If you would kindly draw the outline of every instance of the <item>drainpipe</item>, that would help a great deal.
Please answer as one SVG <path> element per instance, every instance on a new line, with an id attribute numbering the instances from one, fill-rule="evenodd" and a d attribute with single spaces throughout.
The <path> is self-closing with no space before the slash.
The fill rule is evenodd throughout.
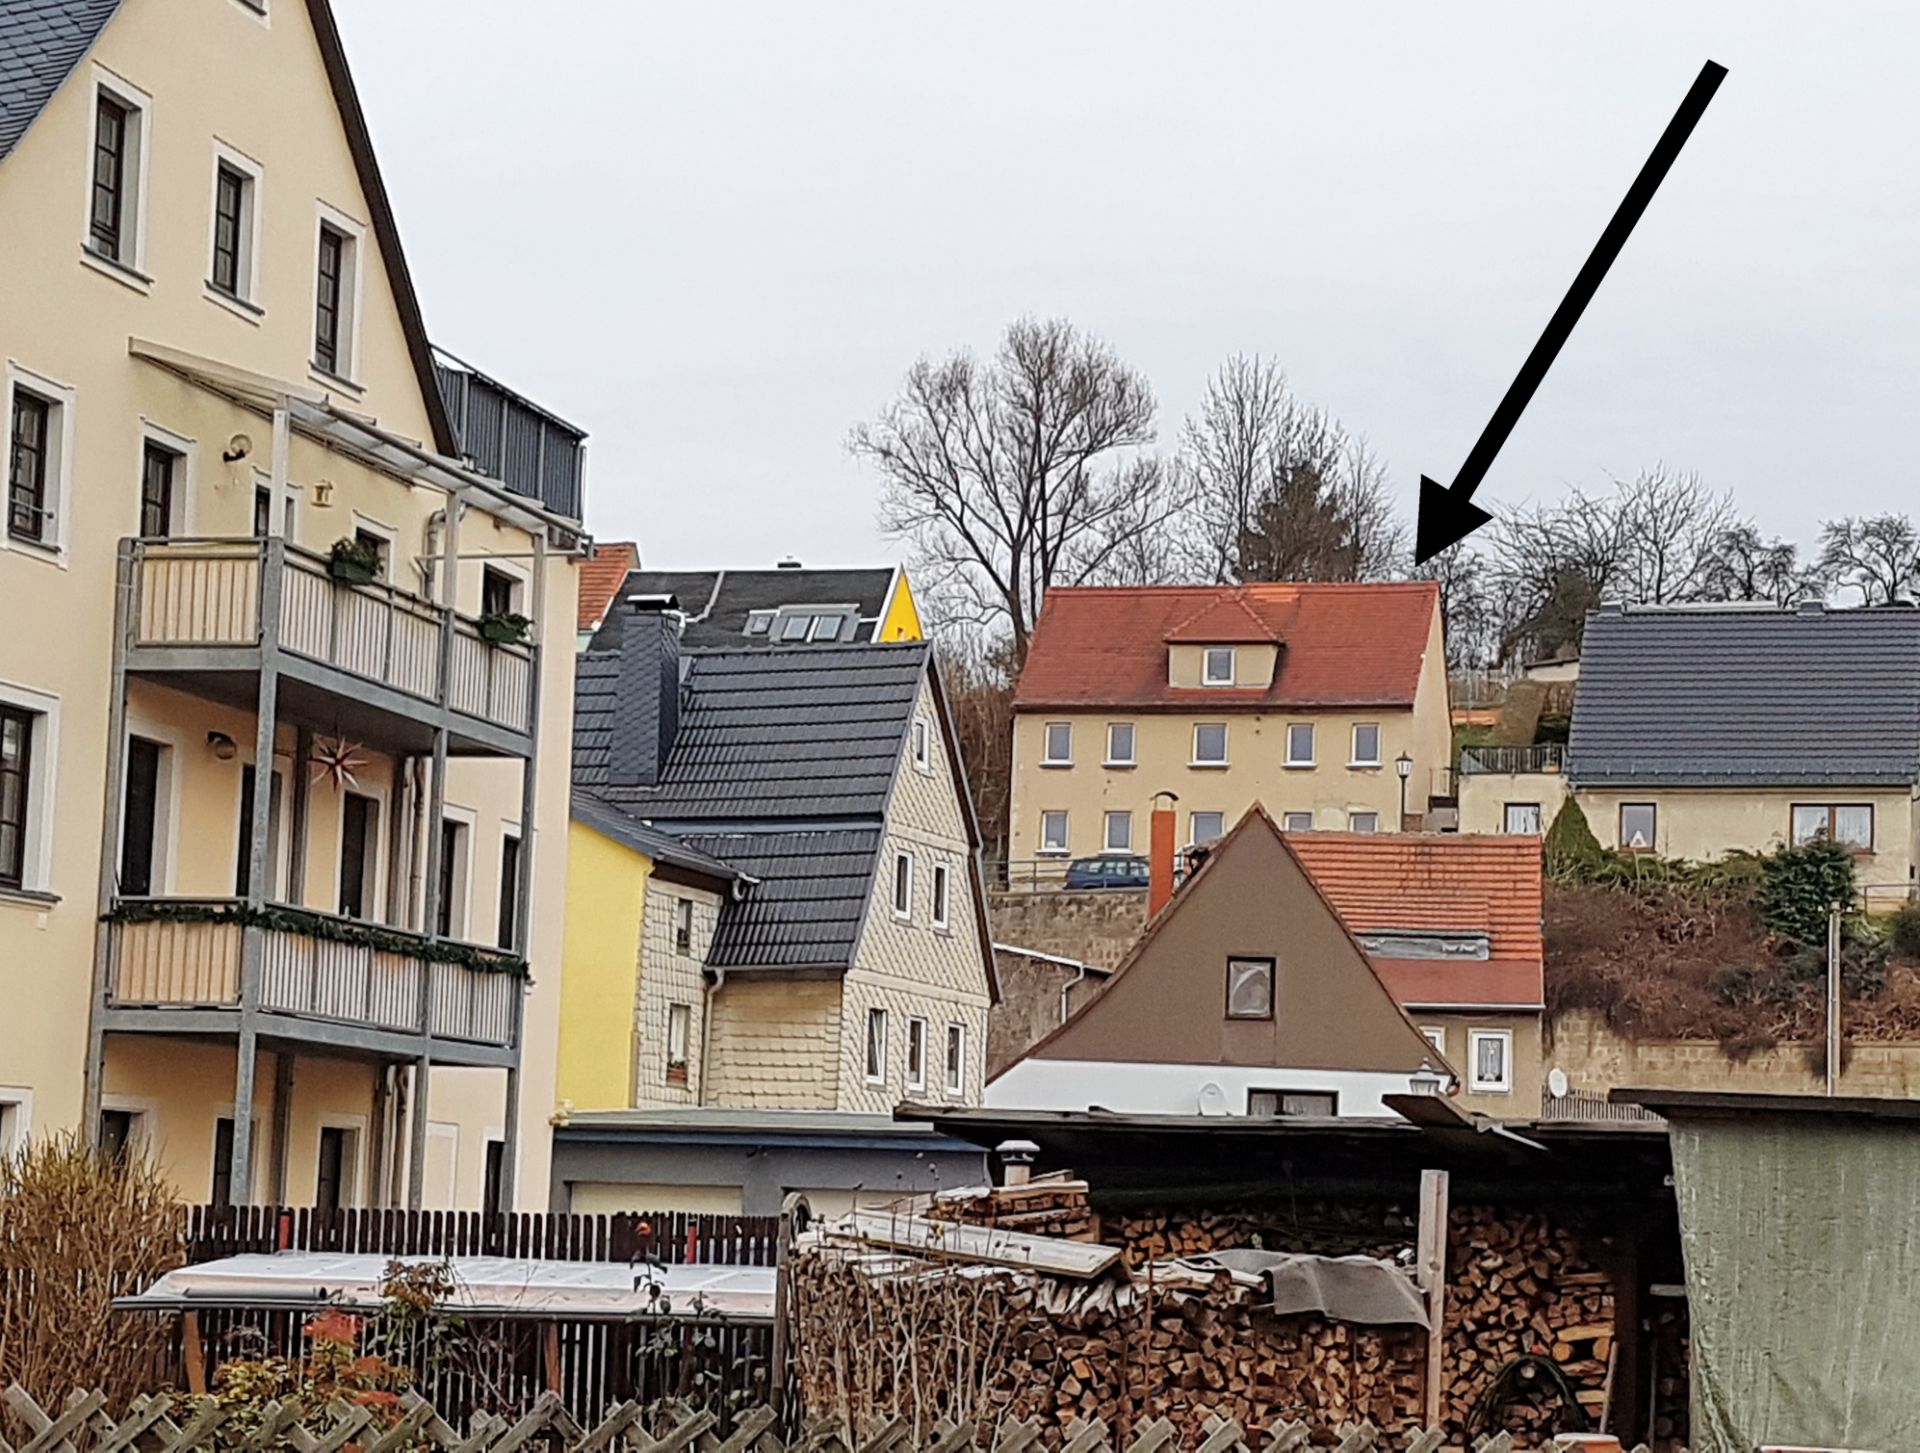
<path id="1" fill-rule="evenodd" d="M 714 981 L 703 989 L 702 1009 L 703 1013 L 701 1064 L 696 1086 L 696 1107 L 704 1108 L 706 1104 L 705 1085 L 707 1075 L 711 1041 L 712 1000 L 719 990 L 724 987 L 726 971 L 723 967 L 713 969 Z"/>
<path id="2" fill-rule="evenodd" d="M 1072 991 L 1087 979 L 1090 967 L 1084 962 L 1079 965 L 1075 976 L 1062 986 L 1060 993 L 1060 1006 L 1059 1023 L 1066 1024 L 1070 1014 L 1070 996 Z"/>

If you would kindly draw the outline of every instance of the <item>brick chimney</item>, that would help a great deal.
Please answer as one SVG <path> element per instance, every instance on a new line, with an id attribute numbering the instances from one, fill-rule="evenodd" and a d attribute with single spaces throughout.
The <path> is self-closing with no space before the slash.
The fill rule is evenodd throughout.
<path id="1" fill-rule="evenodd" d="M 1176 852 L 1177 796 L 1170 792 L 1161 792 L 1154 796 L 1150 822 L 1149 894 L 1148 917 L 1152 918 L 1170 901 L 1175 891 L 1175 860 Z"/>
<path id="2" fill-rule="evenodd" d="M 615 724 L 608 762 L 610 783 L 620 786 L 657 786 L 678 731 L 681 678 L 681 617 L 671 597 L 628 597 L 620 629 Z"/>

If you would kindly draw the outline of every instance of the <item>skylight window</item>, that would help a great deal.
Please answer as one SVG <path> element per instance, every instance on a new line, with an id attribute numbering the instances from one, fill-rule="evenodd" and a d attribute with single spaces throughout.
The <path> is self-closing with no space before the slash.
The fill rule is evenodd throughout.
<path id="1" fill-rule="evenodd" d="M 745 628 L 746 634 L 753 636 L 766 636 L 769 632 L 776 614 L 772 611 L 754 611 L 748 615 Z"/>
<path id="2" fill-rule="evenodd" d="M 835 615 L 822 615 L 814 618 L 810 640 L 817 642 L 831 642 L 838 639 L 842 631 L 843 618 Z"/>
<path id="3" fill-rule="evenodd" d="M 786 617 L 781 629 L 780 639 L 785 642 L 802 642 L 807 639 L 813 624 L 813 616 L 796 614 Z"/>

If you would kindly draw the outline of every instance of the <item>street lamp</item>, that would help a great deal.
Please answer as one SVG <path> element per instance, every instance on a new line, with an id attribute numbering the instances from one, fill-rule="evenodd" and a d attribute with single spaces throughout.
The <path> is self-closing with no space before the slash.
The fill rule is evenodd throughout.
<path id="1" fill-rule="evenodd" d="M 1413 759 L 1404 752 L 1397 757 L 1394 764 L 1399 780 L 1400 798 L 1398 830 L 1404 832 L 1405 826 L 1407 785 L 1413 768 Z"/>
<path id="2" fill-rule="evenodd" d="M 1443 1077 L 1434 1068 L 1429 1060 L 1423 1059 L 1421 1067 L 1408 1078 L 1412 1092 L 1416 1095 L 1439 1095 L 1444 1082 Z"/>

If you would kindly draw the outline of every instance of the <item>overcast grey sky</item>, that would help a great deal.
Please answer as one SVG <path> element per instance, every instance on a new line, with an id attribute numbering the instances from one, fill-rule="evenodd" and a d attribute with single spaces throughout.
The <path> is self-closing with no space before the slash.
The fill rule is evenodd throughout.
<path id="1" fill-rule="evenodd" d="M 1236 350 L 1279 357 L 1299 393 L 1365 434 L 1386 459 L 1408 517 L 1421 471 L 1449 480 L 1704 60 L 1731 73 L 1482 489 L 1481 502 L 1541 497 L 1663 459 L 1735 492 L 1766 528 L 1808 539 L 1820 514 L 1914 507 L 1908 435 L 1920 373 L 1919 12 L 1900 5 L 1663 4 L 1037 3 L 726 3 L 722 0 L 335 0 L 434 338 L 592 431 L 589 525 L 602 539 L 633 535 L 659 566 L 862 563 L 893 558 L 874 525 L 874 480 L 845 454 L 847 429 L 882 406 L 918 353 L 990 347 L 1016 314 L 1061 314 L 1107 339 L 1156 384 L 1166 446 L 1217 361 Z"/>

